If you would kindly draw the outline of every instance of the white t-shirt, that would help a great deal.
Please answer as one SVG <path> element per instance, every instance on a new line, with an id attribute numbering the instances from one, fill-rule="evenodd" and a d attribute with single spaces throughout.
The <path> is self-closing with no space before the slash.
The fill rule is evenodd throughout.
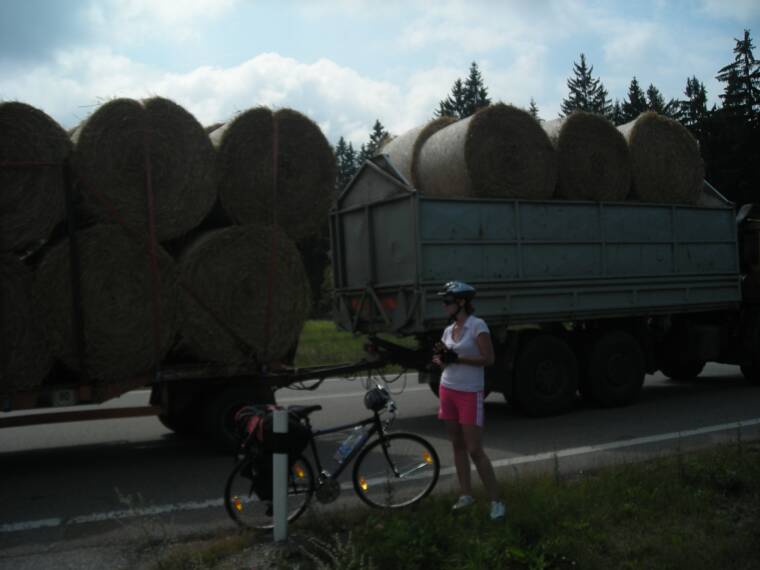
<path id="1" fill-rule="evenodd" d="M 448 348 L 453 350 L 461 357 L 477 358 L 482 356 L 476 340 L 481 333 L 491 334 L 487 325 L 481 318 L 470 315 L 465 322 L 458 342 L 454 342 L 452 335 L 454 324 L 449 325 L 443 332 L 442 341 Z M 484 391 L 484 367 L 465 364 L 449 364 L 444 367 L 441 379 L 441 385 L 451 389 L 470 392 Z"/>

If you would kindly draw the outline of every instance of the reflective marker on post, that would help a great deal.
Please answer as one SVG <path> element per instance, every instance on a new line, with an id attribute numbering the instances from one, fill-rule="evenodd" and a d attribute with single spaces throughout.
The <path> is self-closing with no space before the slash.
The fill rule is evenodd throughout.
<path id="1" fill-rule="evenodd" d="M 273 454 L 273 504 L 274 526 L 274 542 L 280 542 L 287 539 L 287 496 L 288 458 L 287 454 L 278 452 Z M 276 434 L 288 434 L 288 412 L 285 410 L 275 410 L 273 413 L 273 432 Z M 275 439 L 285 439 L 283 436 Z"/>

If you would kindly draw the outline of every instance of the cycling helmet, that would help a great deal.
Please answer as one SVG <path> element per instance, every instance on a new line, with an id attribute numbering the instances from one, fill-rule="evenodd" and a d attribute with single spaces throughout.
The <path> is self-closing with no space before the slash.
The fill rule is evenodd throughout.
<path id="1" fill-rule="evenodd" d="M 437 293 L 440 296 L 450 296 L 454 298 L 462 298 L 466 300 L 474 299 L 476 292 L 475 288 L 468 284 L 460 281 L 450 281 L 445 284 L 442 290 Z"/>
<path id="2" fill-rule="evenodd" d="M 377 412 L 384 408 L 390 399 L 390 396 L 385 388 L 377 385 L 376 387 L 366 392 L 364 399 L 364 404 L 366 408 L 372 411 Z"/>

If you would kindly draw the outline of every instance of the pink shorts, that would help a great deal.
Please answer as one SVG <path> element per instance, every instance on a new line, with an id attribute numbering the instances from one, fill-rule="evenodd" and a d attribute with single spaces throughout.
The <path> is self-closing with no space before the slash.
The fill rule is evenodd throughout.
<path id="1" fill-rule="evenodd" d="M 482 427 L 484 422 L 483 403 L 483 391 L 473 392 L 461 391 L 439 386 L 439 406 L 438 419 L 445 420 L 456 421 L 460 424 L 465 425 L 474 425 Z"/>

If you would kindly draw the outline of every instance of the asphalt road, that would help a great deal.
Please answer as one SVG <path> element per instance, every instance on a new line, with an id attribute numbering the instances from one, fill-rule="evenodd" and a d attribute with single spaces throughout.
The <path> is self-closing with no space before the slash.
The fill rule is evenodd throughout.
<path id="1" fill-rule="evenodd" d="M 134 567 L 137 559 L 149 559 L 152 546 L 170 537 L 199 535 L 218 529 L 236 530 L 220 504 L 225 480 L 234 460 L 200 441 L 178 438 L 152 417 L 0 429 L 0 569 Z M 673 383 L 658 375 L 649 376 L 638 403 L 623 409 L 586 408 L 580 400 L 574 412 L 551 418 L 527 419 L 509 407 L 498 393 L 486 399 L 486 448 L 501 476 L 513 476 L 530 469 L 578 470 L 719 440 L 759 437 L 760 388 L 746 384 L 736 366 L 709 365 L 700 379 L 689 383 Z M 400 410 L 394 430 L 411 431 L 427 438 L 436 446 L 445 469 L 441 489 L 453 485 L 450 447 L 436 415 L 437 399 L 412 376 L 390 384 Z M 284 390 L 277 394 L 279 403 L 320 403 L 324 409 L 312 416 L 316 428 L 358 420 L 367 414 L 362 405 L 364 388 L 360 380 L 329 380 L 315 392 Z M 108 405 L 133 406 L 147 403 L 148 391 L 134 391 Z M 322 457 L 329 457 L 338 443 L 338 436 L 321 444 Z M 341 504 L 360 504 L 350 490 L 343 491 Z"/>

